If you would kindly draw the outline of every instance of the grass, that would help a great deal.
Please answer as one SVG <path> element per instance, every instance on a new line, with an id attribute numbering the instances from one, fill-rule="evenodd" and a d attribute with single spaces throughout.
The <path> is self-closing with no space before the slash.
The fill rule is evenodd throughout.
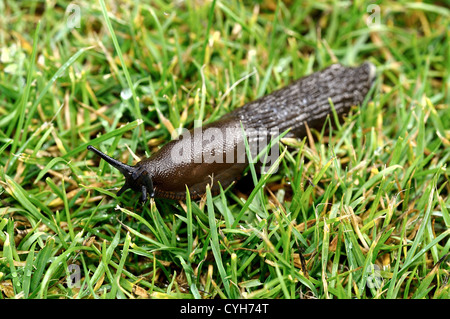
<path id="1" fill-rule="evenodd" d="M 431 2 L 381 1 L 374 11 L 368 10 L 369 2 L 263 1 L 259 6 L 237 1 L 190 1 L 172 4 L 156 0 L 150 5 L 133 2 L 78 1 L 80 18 L 78 26 L 75 11 L 64 13 L 70 2 L 6 1 L 0 7 L 0 142 L 0 298 L 378 298 L 449 298 L 450 203 L 449 199 L 450 115 L 449 10 Z M 89 143 L 130 165 L 164 145 L 178 128 L 193 127 L 194 121 L 211 122 L 234 108 L 337 61 L 352 66 L 367 60 L 377 65 L 378 76 L 369 101 L 351 111 L 344 123 L 336 123 L 332 115 L 321 131 L 311 131 L 309 139 L 283 139 L 278 171 L 268 175 L 247 174 L 252 187 L 239 184 L 214 197 L 208 192 L 202 200 L 178 202 L 158 199 L 143 206 L 130 190 L 118 199 L 114 193 L 124 183 L 121 174 L 85 151 Z"/>

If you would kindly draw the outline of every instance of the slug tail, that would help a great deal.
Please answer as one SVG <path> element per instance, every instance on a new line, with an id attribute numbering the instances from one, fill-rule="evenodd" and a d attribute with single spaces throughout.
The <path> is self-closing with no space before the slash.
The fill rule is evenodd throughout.
<path id="1" fill-rule="evenodd" d="M 369 62 L 366 62 L 362 65 L 369 69 L 368 73 L 369 75 L 369 81 L 371 84 L 375 81 L 376 77 L 376 67 L 373 63 Z"/>

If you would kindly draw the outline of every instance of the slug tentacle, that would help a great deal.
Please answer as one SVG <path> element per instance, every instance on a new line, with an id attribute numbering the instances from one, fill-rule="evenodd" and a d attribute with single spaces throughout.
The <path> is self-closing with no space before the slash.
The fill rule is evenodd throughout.
<path id="1" fill-rule="evenodd" d="M 103 159 L 109 164 L 116 168 L 124 175 L 125 179 L 125 183 L 122 187 L 117 193 L 117 196 L 119 196 L 124 192 L 129 189 L 142 192 L 142 202 L 145 202 L 147 199 L 147 194 L 153 198 L 155 194 L 152 179 L 147 172 L 144 167 L 140 165 L 132 166 L 127 165 L 105 154 L 94 147 L 90 145 L 86 148 L 91 151 L 92 151 Z"/>
<path id="2" fill-rule="evenodd" d="M 157 197 L 182 200 L 186 198 L 186 185 L 189 189 L 190 197 L 196 199 L 204 195 L 208 183 L 214 196 L 221 188 L 226 189 L 235 181 L 239 179 L 251 159 L 262 151 L 265 152 L 263 166 L 268 167 L 275 163 L 279 153 L 279 146 L 266 148 L 268 141 L 289 129 L 288 136 L 303 138 L 306 134 L 306 127 L 320 129 L 326 119 L 332 112 L 331 104 L 338 115 L 344 114 L 353 106 L 362 105 L 375 79 L 375 66 L 367 62 L 357 67 L 346 67 L 336 63 L 323 70 L 301 78 L 289 85 L 238 108 L 216 121 L 202 127 L 181 133 L 180 139 L 171 141 L 150 157 L 139 162 L 134 166 L 129 166 L 114 159 L 88 145 L 88 150 L 92 151 L 116 168 L 125 176 L 125 185 L 119 190 L 118 196 L 128 189 L 143 193 L 141 199 L 145 202 L 148 197 Z M 247 157 L 246 149 L 243 144 L 246 137 L 251 156 Z M 213 182 L 210 176 L 214 176 Z"/>
<path id="3" fill-rule="evenodd" d="M 122 174 L 126 175 L 133 171 L 133 167 L 132 167 L 121 162 L 109 156 L 90 145 L 89 146 L 88 144 L 87 149 L 95 153 L 103 159 L 109 164 L 119 170 Z"/>
<path id="4" fill-rule="evenodd" d="M 128 184 L 125 180 L 125 183 L 121 188 L 116 194 L 118 196 L 119 196 L 128 189 L 131 188 L 129 184 L 128 186 Z"/>

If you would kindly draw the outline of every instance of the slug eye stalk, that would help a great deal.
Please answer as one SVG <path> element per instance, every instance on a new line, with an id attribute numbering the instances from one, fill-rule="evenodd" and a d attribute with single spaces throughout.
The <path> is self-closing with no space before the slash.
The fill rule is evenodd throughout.
<path id="1" fill-rule="evenodd" d="M 119 161 L 109 156 L 88 144 L 87 149 L 93 152 L 104 160 L 109 164 L 120 171 L 124 175 L 125 179 L 125 183 L 121 189 L 117 192 L 117 196 L 119 196 L 128 189 L 132 189 L 136 191 L 140 191 L 142 194 L 141 198 L 142 202 L 146 202 L 149 195 L 152 199 L 155 194 L 152 179 L 148 172 L 144 170 L 138 166 L 130 166 Z"/>

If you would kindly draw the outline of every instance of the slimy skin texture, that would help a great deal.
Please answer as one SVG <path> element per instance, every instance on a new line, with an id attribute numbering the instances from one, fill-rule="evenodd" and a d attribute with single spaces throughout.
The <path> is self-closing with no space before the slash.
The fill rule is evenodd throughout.
<path id="1" fill-rule="evenodd" d="M 244 140 L 246 136 L 249 145 L 258 145 L 258 141 L 275 136 L 269 132 L 265 135 L 260 133 L 276 130 L 280 134 L 289 129 L 288 136 L 301 138 L 306 135 L 306 122 L 309 128 L 321 129 L 326 118 L 331 112 L 330 99 L 338 115 L 346 113 L 352 106 L 362 104 L 375 78 L 375 66 L 367 62 L 358 67 L 345 67 L 339 64 L 335 64 L 323 70 L 301 78 L 285 87 L 244 105 L 227 114 L 218 120 L 205 126 L 184 132 L 178 140 L 171 141 L 150 157 L 139 162 L 134 166 L 129 166 L 113 159 L 89 145 L 87 149 L 94 152 L 110 164 L 120 170 L 125 177 L 125 183 L 117 195 L 129 188 L 142 193 L 142 202 L 146 201 L 148 196 L 153 197 L 183 200 L 186 196 L 186 185 L 189 189 L 190 197 L 196 199 L 203 196 L 209 183 L 213 195 L 220 191 L 219 182 L 223 189 L 241 177 L 248 164 L 244 146 Z"/>

